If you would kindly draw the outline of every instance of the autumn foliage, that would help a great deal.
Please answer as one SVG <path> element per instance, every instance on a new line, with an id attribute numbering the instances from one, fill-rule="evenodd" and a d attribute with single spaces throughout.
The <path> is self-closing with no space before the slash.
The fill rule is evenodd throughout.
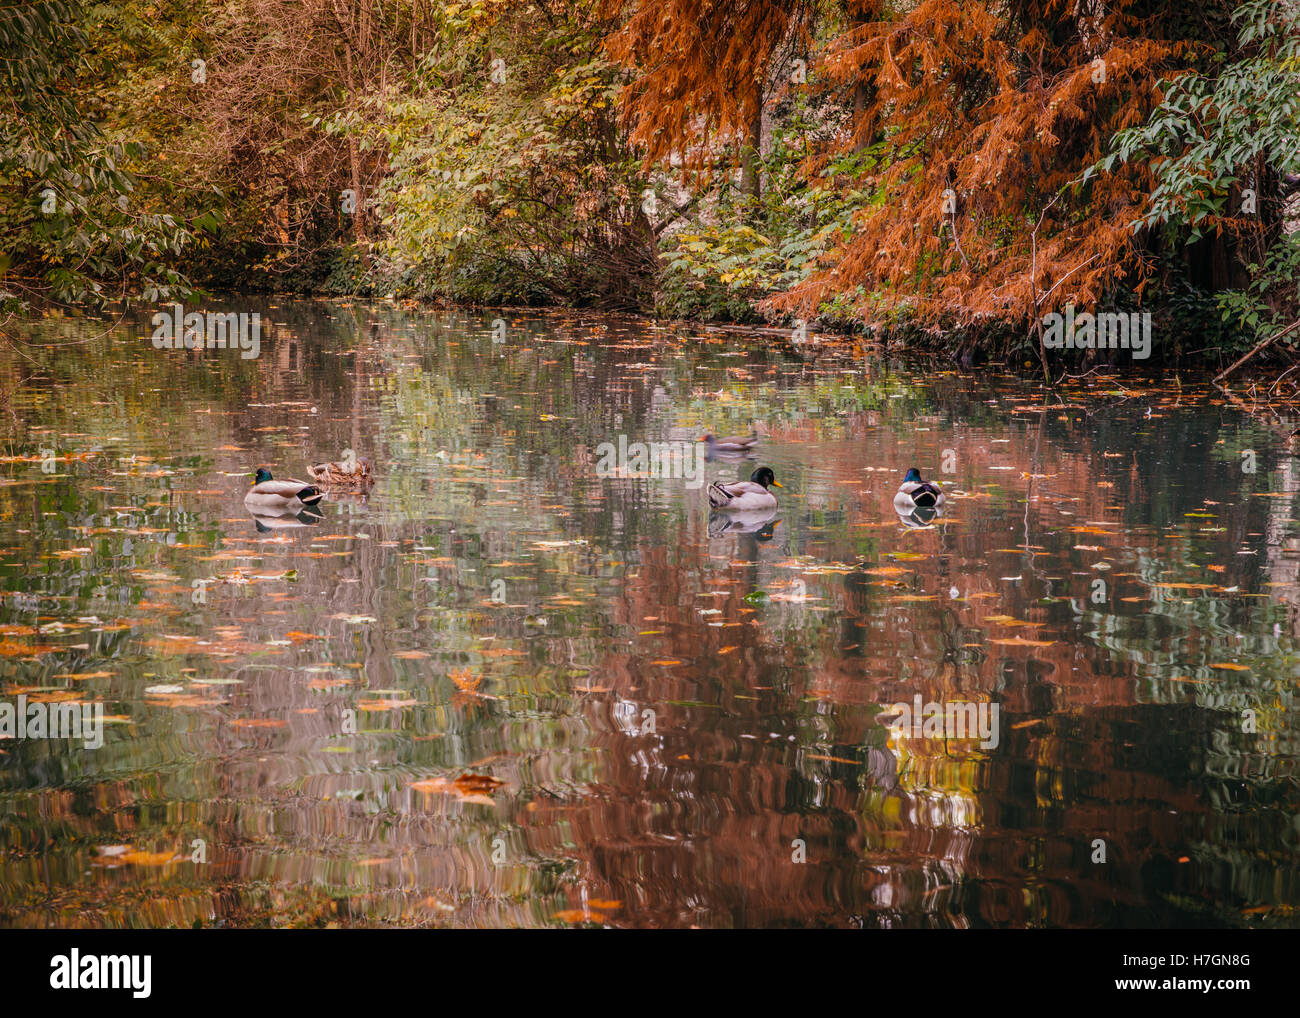
<path id="1" fill-rule="evenodd" d="M 844 4 L 831 23 L 805 88 L 834 96 L 848 112 L 841 130 L 809 155 L 804 172 L 819 186 L 845 186 L 841 173 L 826 177 L 825 169 L 844 153 L 861 152 L 854 183 L 871 189 L 877 199 L 857 213 L 846 236 L 807 279 L 769 302 L 774 309 L 809 317 L 831 300 L 850 292 L 854 310 L 870 321 L 904 307 L 923 322 L 951 324 L 990 318 L 1024 320 L 1040 305 L 1105 301 L 1121 285 L 1140 295 L 1151 266 L 1130 225 L 1138 217 L 1150 183 L 1139 168 L 1098 175 L 1079 187 L 1083 172 L 1103 157 L 1115 131 L 1143 122 L 1160 97 L 1160 79 L 1189 49 L 1170 4 L 1124 0 L 1111 4 L 1058 0 L 1002 5 L 929 0 L 906 6 L 869 1 Z M 689 165 L 747 127 L 762 81 L 771 97 L 783 86 L 772 80 L 783 44 L 810 29 L 814 12 L 808 4 L 769 2 L 735 5 L 699 0 L 641 0 L 610 44 L 611 52 L 639 67 L 626 107 L 648 158 L 660 160 L 679 153 Z"/>
<path id="2" fill-rule="evenodd" d="M 998 336 L 1007 351 L 1025 342 L 1041 313 L 1068 305 L 1166 309 L 1191 291 L 1186 319 L 1270 328 L 1295 316 L 1300 294 L 1285 292 L 1300 245 L 1280 242 L 1295 216 L 1285 205 L 1300 187 L 1300 119 L 1287 98 L 1300 22 L 1289 4 L 1217 0 L 1194 6 L 1169 0 L 592 0 L 250 3 L 45 0 L 36 22 L 0 0 L 0 49 L 49 56 L 9 60 L 16 83 L 9 122 L 29 124 L 0 166 L 21 201 L 0 214 L 13 235 L 5 283 L 16 293 L 94 294 L 102 279 L 155 296 L 185 273 L 208 286 L 441 297 L 494 304 L 557 303 L 655 311 L 669 317 L 815 319 L 838 326 L 903 328 L 971 348 Z M 21 99 L 57 81 L 69 84 L 68 103 L 51 108 Z M 86 210 L 97 210 L 116 248 L 77 228 Z M 95 169 L 96 152 L 120 150 L 126 180 Z M 105 123 L 105 139 L 69 131 L 79 120 Z M 1247 189 L 1260 200 L 1257 219 L 1243 218 L 1238 207 Z M 165 28 L 147 40 L 139 26 L 156 15 Z M 52 184 L 58 212 L 41 209 Z M 91 69 L 72 88 L 77 62 Z M 1190 109 L 1208 95 L 1216 109 Z"/>

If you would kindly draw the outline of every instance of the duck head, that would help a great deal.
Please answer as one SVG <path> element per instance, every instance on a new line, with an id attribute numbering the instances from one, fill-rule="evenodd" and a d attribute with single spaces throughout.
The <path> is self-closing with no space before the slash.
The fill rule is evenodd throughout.
<path id="1" fill-rule="evenodd" d="M 904 484 L 911 483 L 922 483 L 922 478 L 919 472 L 916 468 L 909 468 L 903 482 Z"/>
<path id="2" fill-rule="evenodd" d="M 767 467 L 759 467 L 750 475 L 750 481 L 759 484 L 765 489 L 772 485 L 782 489 L 783 485 L 776 481 L 772 470 Z"/>
<path id="3" fill-rule="evenodd" d="M 258 468 L 255 475 L 254 484 L 259 484 L 273 479 L 272 475 L 266 468 Z"/>

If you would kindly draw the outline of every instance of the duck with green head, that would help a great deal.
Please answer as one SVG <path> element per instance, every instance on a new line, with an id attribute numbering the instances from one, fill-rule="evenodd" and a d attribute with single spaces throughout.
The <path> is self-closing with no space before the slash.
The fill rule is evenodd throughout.
<path id="1" fill-rule="evenodd" d="M 897 512 L 906 516 L 916 509 L 939 509 L 945 504 L 946 497 L 940 486 L 933 482 L 924 481 L 916 468 L 910 468 L 894 499 L 894 505 Z"/>
<path id="2" fill-rule="evenodd" d="M 769 486 L 783 487 L 775 478 L 772 470 L 767 467 L 759 467 L 751 475 L 749 480 L 727 483 L 715 482 L 709 485 L 707 491 L 709 502 L 714 509 L 744 512 L 776 508 L 777 498 L 768 490 Z"/>
<path id="3" fill-rule="evenodd" d="M 313 505 L 321 500 L 323 493 L 315 487 L 304 482 L 292 479 L 276 480 L 266 468 L 258 468 L 254 478 L 254 484 L 245 497 L 245 505 L 283 511 L 296 512 L 309 505 Z"/>

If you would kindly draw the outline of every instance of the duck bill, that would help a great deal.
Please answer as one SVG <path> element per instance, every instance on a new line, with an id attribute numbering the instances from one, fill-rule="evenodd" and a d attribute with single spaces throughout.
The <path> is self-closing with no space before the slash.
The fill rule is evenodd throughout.
<path id="1" fill-rule="evenodd" d="M 784 486 L 780 482 L 773 480 L 772 485 L 778 488 L 783 488 Z"/>

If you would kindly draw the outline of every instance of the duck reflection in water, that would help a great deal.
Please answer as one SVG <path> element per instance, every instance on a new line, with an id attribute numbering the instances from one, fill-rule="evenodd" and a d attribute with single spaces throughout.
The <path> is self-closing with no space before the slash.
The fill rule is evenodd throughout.
<path id="1" fill-rule="evenodd" d="M 249 513 L 258 532 L 264 533 L 278 530 L 293 529 L 317 525 L 326 518 L 318 508 L 309 506 L 296 513 L 289 512 L 279 513 Z"/>
<path id="2" fill-rule="evenodd" d="M 907 512 L 897 511 L 899 522 L 905 527 L 913 529 L 922 529 L 932 526 L 936 520 L 940 519 L 944 516 L 943 506 L 934 506 L 928 507 L 918 506 Z"/>
<path id="3" fill-rule="evenodd" d="M 711 512 L 708 519 L 707 530 L 709 537 L 718 537 L 728 534 L 753 534 L 757 541 L 767 541 L 773 539 L 775 526 L 780 522 L 777 518 L 777 509 L 772 509 L 747 512 Z"/>

